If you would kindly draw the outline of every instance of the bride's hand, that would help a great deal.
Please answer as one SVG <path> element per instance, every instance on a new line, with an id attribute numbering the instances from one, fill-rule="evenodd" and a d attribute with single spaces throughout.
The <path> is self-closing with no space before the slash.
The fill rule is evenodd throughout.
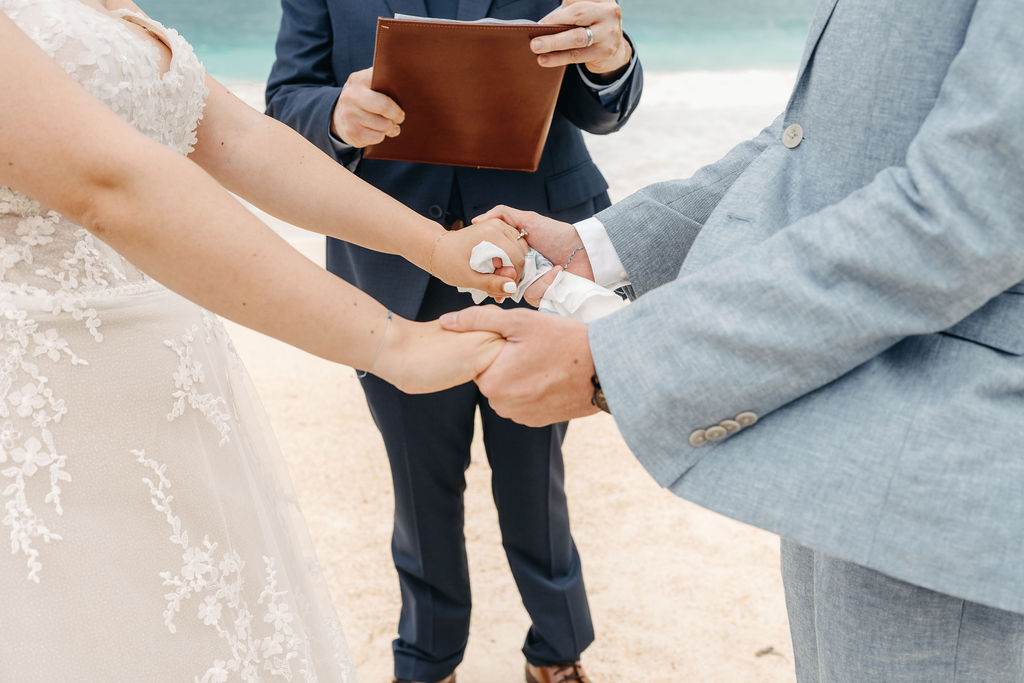
<path id="1" fill-rule="evenodd" d="M 498 300 L 516 291 L 516 283 L 523 272 L 525 257 L 530 248 L 525 239 L 521 239 L 519 231 L 500 220 L 494 219 L 480 222 L 462 229 L 441 234 L 436 239 L 428 266 L 432 275 L 451 285 L 479 289 Z M 509 256 L 518 275 L 512 280 L 505 271 L 500 274 L 482 274 L 471 269 L 469 264 L 472 249 L 483 241 L 492 242 Z"/>
<path id="2" fill-rule="evenodd" d="M 374 374 L 407 393 L 431 393 L 472 381 L 488 368 L 504 347 L 505 341 L 501 336 L 488 332 L 457 333 L 443 330 L 437 321 L 423 323 L 413 322 L 395 317 L 373 370 Z"/>

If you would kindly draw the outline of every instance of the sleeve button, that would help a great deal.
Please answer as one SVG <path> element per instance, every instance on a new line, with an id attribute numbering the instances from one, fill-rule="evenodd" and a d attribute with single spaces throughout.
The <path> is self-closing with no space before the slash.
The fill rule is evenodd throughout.
<path id="1" fill-rule="evenodd" d="M 737 421 L 726 419 L 718 424 L 730 434 L 740 431 L 741 425 Z"/>
<path id="2" fill-rule="evenodd" d="M 708 440 L 706 436 L 706 433 L 704 429 L 699 429 L 691 433 L 689 440 L 690 445 L 694 447 L 700 447 L 706 444 Z"/>
<path id="3" fill-rule="evenodd" d="M 735 417 L 735 421 L 742 427 L 750 427 L 758 421 L 758 417 L 755 413 L 747 411 L 749 412 L 742 412 Z"/>
<path id="4" fill-rule="evenodd" d="M 705 436 L 710 441 L 718 441 L 725 438 L 728 434 L 725 428 L 718 425 L 715 425 L 705 430 Z"/>

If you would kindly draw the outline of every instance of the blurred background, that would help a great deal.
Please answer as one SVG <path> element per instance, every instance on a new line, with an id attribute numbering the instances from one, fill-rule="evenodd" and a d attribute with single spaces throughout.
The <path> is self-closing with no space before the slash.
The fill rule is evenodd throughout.
<path id="1" fill-rule="evenodd" d="M 634 40 L 648 70 L 661 71 L 794 67 L 799 59 L 815 0 L 621 0 L 626 30 Z M 192 42 L 208 70 L 224 81 L 263 81 L 273 61 L 273 47 L 281 13 L 279 0 L 139 0 L 138 4 L 148 13 L 167 25 L 175 27 Z"/>

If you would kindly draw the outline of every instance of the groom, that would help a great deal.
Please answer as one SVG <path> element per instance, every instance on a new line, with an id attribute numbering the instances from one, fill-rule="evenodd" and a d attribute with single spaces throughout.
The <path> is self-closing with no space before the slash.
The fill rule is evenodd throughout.
<path id="1" fill-rule="evenodd" d="M 578 220 L 608 206 L 607 185 L 585 148 L 581 130 L 607 135 L 624 125 L 638 104 L 642 83 L 641 68 L 621 29 L 621 11 L 613 0 L 568 1 L 564 8 L 555 0 L 287 0 L 267 95 L 269 113 L 295 128 L 360 177 L 449 228 L 457 229 L 475 214 L 500 202 L 515 203 L 564 220 Z M 560 451 L 565 424 L 529 429 L 497 416 L 473 383 L 429 396 L 409 396 L 374 376 L 361 380 L 374 420 L 381 431 L 391 465 L 395 492 L 395 522 L 392 549 L 401 587 L 402 607 L 394 648 L 395 676 L 400 681 L 449 681 L 462 658 L 469 630 L 470 588 L 463 534 L 463 492 L 476 411 L 479 406 L 503 544 L 524 604 L 532 622 L 524 647 L 528 680 L 543 683 L 586 680 L 578 659 L 594 637 L 579 557 L 570 532 Z M 505 19 L 542 18 L 581 26 L 526 46 L 552 66 L 569 62 L 542 160 L 536 174 L 362 159 L 361 148 L 400 133 L 405 115 L 398 102 L 370 88 L 376 20 L 395 13 L 475 20 L 488 16 Z M 471 304 L 469 298 L 400 259 L 328 239 L 327 267 L 404 316 L 428 321 Z M 493 93 L 480 93 L 480 97 L 503 97 L 500 82 Z"/>
<path id="2" fill-rule="evenodd" d="M 785 112 L 765 131 L 690 178 L 649 187 L 574 227 L 502 207 L 494 212 L 530 232 L 531 244 L 557 262 L 574 248 L 586 246 L 572 266 L 609 287 L 630 283 L 639 296 L 630 306 L 589 326 L 529 311 L 470 310 L 446 317 L 448 327 L 498 331 L 511 341 L 478 383 L 499 413 L 533 425 L 609 409 L 633 452 L 658 481 L 690 500 L 782 535 L 782 566 L 799 682 L 1019 683 L 1024 680 L 1024 121 L 1024 4 L 1017 0 L 905 0 L 899 3 L 823 0 L 818 6 L 796 85 Z"/>

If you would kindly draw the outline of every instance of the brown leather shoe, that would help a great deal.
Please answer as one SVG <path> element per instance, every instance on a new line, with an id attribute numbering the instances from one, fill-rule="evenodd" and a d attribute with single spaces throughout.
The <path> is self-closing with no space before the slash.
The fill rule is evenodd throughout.
<path id="1" fill-rule="evenodd" d="M 541 667 L 535 666 L 529 663 L 526 664 L 525 677 L 527 683 L 592 683 L 582 668 L 580 661 L 568 663 Z"/>
<path id="2" fill-rule="evenodd" d="M 456 683 L 456 679 L 455 672 L 447 677 L 435 683 Z M 408 681 L 401 679 L 393 679 L 392 683 L 420 683 L 418 682 Z"/>

